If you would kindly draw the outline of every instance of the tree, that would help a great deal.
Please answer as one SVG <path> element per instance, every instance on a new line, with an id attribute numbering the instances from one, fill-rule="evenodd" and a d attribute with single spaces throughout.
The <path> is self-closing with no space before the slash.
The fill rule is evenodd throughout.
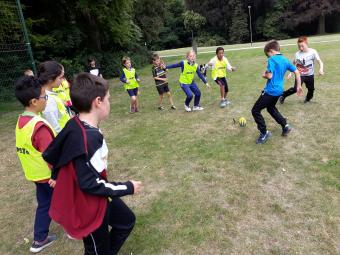
<path id="1" fill-rule="evenodd" d="M 231 19 L 231 23 L 229 35 L 229 40 L 234 43 L 238 43 L 245 42 L 249 37 L 248 25 L 248 21 L 247 8 L 242 1 L 236 0 L 230 0 L 229 3 L 232 14 Z"/>
<path id="2" fill-rule="evenodd" d="M 183 14 L 184 18 L 184 25 L 186 29 L 187 30 L 191 32 L 192 42 L 192 46 L 195 52 L 197 53 L 197 47 L 196 43 L 194 39 L 194 32 L 196 32 L 206 23 L 206 19 L 201 15 L 198 13 L 193 12 L 195 11 L 187 11 Z"/>

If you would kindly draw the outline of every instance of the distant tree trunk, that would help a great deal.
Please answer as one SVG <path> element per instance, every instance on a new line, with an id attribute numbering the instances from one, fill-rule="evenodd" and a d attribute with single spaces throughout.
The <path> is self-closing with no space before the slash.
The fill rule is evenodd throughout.
<path id="1" fill-rule="evenodd" d="M 325 32 L 325 16 L 322 12 L 319 18 L 318 25 L 318 34 L 325 34 L 326 30 Z"/>
<path id="2" fill-rule="evenodd" d="M 90 42 L 90 43 L 89 47 L 97 51 L 101 51 L 101 43 L 99 30 L 96 21 L 91 15 L 88 11 L 84 11 L 83 14 L 83 15 L 87 22 L 89 27 L 88 28 L 89 33 L 88 34 Z"/>

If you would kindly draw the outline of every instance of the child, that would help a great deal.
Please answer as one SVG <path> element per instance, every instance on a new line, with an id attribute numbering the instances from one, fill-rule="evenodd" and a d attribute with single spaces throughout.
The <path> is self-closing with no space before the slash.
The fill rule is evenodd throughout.
<path id="1" fill-rule="evenodd" d="M 317 51 L 314 49 L 308 47 L 308 41 L 307 37 L 303 36 L 299 37 L 297 42 L 299 51 L 295 55 L 293 62 L 293 64 L 297 66 L 301 76 L 301 84 L 305 83 L 306 87 L 308 91 L 306 96 L 304 102 L 305 103 L 309 102 L 313 97 L 314 91 L 314 63 L 316 59 L 318 62 L 320 67 L 319 71 L 319 75 L 324 75 L 323 67 L 323 63 L 320 58 Z M 294 86 L 285 91 L 279 100 L 282 105 L 287 97 L 297 92 L 296 87 L 296 81 Z M 288 80 L 291 76 L 291 74 L 288 74 Z"/>
<path id="2" fill-rule="evenodd" d="M 158 109 L 160 110 L 164 110 L 164 108 L 162 105 L 163 98 L 163 94 L 166 93 L 168 97 L 169 101 L 171 105 L 171 109 L 175 110 L 176 108 L 173 102 L 172 95 L 169 89 L 167 80 L 166 75 L 166 70 L 165 70 L 163 61 L 161 59 L 158 54 L 153 54 L 152 58 L 153 64 L 152 70 L 153 76 L 155 80 L 157 90 L 159 94 L 159 104 Z"/>
<path id="3" fill-rule="evenodd" d="M 121 75 L 120 80 L 124 83 L 124 87 L 129 95 L 130 97 L 130 113 L 134 113 L 139 111 L 138 108 L 138 90 L 139 86 L 138 82 L 140 82 L 140 80 L 136 71 L 132 66 L 131 61 L 129 57 L 123 57 L 122 59 L 123 71 Z"/>
<path id="4" fill-rule="evenodd" d="M 45 92 L 45 90 L 39 83 L 37 79 L 32 76 L 24 76 L 17 81 L 15 89 L 15 95 L 25 108 L 25 111 L 19 116 L 16 128 L 16 143 L 17 153 L 27 180 L 34 182 L 36 187 L 36 196 L 38 205 L 36 210 L 34 228 L 34 240 L 29 250 L 33 253 L 37 253 L 53 243 L 56 239 L 56 235 L 49 235 L 49 228 L 51 220 L 48 213 L 52 195 L 52 190 L 48 182 L 51 176 L 51 171 L 49 167 L 42 157 L 42 152 L 46 149 L 53 139 L 55 135 L 53 129 L 47 121 L 40 117 L 40 113 L 45 109 L 46 103 L 48 97 Z"/>
<path id="5" fill-rule="evenodd" d="M 226 78 L 227 74 L 227 70 L 230 71 L 235 71 L 236 69 L 235 67 L 231 66 L 228 60 L 224 55 L 224 48 L 219 46 L 216 50 L 216 56 L 211 59 L 207 65 L 212 66 L 212 77 L 215 82 L 219 85 L 220 89 L 221 100 L 220 103 L 220 107 L 223 108 L 230 104 L 230 100 L 227 100 L 228 88 L 228 84 Z"/>
<path id="6" fill-rule="evenodd" d="M 69 115 L 72 116 L 71 107 L 72 107 L 72 103 L 70 97 L 70 86 L 68 81 L 67 81 L 65 77 L 61 83 L 60 83 L 59 87 L 55 88 L 52 89 L 53 92 L 57 93 L 58 97 L 62 100 L 66 108 Z"/>
<path id="7" fill-rule="evenodd" d="M 45 118 L 51 125 L 56 132 L 59 133 L 65 125 L 70 118 L 70 116 L 65 106 L 63 101 L 59 98 L 57 93 L 53 92 L 53 88 L 57 88 L 61 83 L 64 79 L 64 69 L 62 65 L 55 61 L 47 61 L 40 64 L 38 68 L 38 77 L 39 81 L 45 89 L 46 93 L 48 96 L 47 104 L 45 109 L 42 113 L 43 118 Z"/>
<path id="8" fill-rule="evenodd" d="M 57 180 L 53 194 L 50 210 L 51 218 L 61 225 L 69 236 L 76 239 L 83 239 L 85 254 L 96 254 L 100 255 L 117 254 L 119 250 L 133 229 L 135 222 L 135 216 L 132 212 L 119 197 L 139 193 L 141 189 L 141 182 L 136 181 L 118 182 L 108 182 L 107 177 L 107 165 L 108 149 L 104 138 L 99 127 L 100 122 L 108 117 L 110 109 L 109 92 L 108 82 L 102 78 L 86 73 L 77 75 L 71 89 L 71 98 L 74 105 L 79 110 L 79 115 L 71 119 L 44 153 L 43 157 L 50 164 L 54 166 L 52 175 L 52 179 Z M 112 229 L 109 231 L 109 224 Z"/>
<path id="9" fill-rule="evenodd" d="M 302 95 L 301 81 L 299 72 L 292 63 L 280 53 L 280 47 L 277 41 L 274 40 L 267 43 L 264 48 L 264 52 L 268 58 L 267 70 L 262 75 L 263 78 L 268 80 L 262 93 L 252 108 L 252 114 L 259 130 L 260 134 L 256 142 L 258 144 L 264 144 L 272 134 L 267 130 L 263 116 L 262 117 L 261 112 L 265 107 L 268 112 L 282 128 L 282 136 L 286 136 L 291 131 L 291 127 L 275 106 L 280 96 L 282 95 L 284 86 L 284 75 L 287 70 L 295 73 L 297 84 L 297 94 Z"/>
<path id="10" fill-rule="evenodd" d="M 209 88 L 211 87 L 207 82 L 204 76 L 200 73 L 199 67 L 197 63 L 195 63 L 196 57 L 195 51 L 191 50 L 186 54 L 186 59 L 176 64 L 171 64 L 173 65 L 166 66 L 166 69 L 181 67 L 181 72 L 179 80 L 181 87 L 187 96 L 185 102 L 184 107 L 186 112 L 196 111 L 200 111 L 204 109 L 204 108 L 200 106 L 200 101 L 201 93 L 194 80 L 195 72 L 199 77 L 205 84 Z M 193 93 L 195 96 L 194 101 L 194 105 L 192 109 L 190 107 L 190 103 L 193 97 Z"/>
<path id="11" fill-rule="evenodd" d="M 88 59 L 88 64 L 86 68 L 86 72 L 90 73 L 96 76 L 103 77 L 102 75 L 102 71 L 101 69 L 96 62 L 95 58 L 92 58 L 92 57 Z"/>

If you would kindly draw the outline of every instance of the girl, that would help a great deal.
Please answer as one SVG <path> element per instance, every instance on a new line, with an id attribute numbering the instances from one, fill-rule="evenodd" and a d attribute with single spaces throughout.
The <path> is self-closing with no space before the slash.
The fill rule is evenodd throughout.
<path id="1" fill-rule="evenodd" d="M 171 64 L 173 65 L 166 66 L 166 69 L 181 67 L 181 72 L 179 80 L 181 87 L 187 96 L 185 102 L 184 107 L 187 112 L 204 110 L 204 108 L 200 106 L 200 101 L 201 93 L 199 89 L 194 81 L 195 71 L 199 77 L 205 84 L 209 88 L 211 87 L 207 82 L 204 76 L 200 73 L 199 67 L 197 63 L 195 63 L 196 57 L 195 51 L 191 50 L 186 55 L 186 59 L 176 64 Z M 193 97 L 193 93 L 195 97 L 194 100 L 194 105 L 192 109 L 190 107 L 190 103 Z"/>

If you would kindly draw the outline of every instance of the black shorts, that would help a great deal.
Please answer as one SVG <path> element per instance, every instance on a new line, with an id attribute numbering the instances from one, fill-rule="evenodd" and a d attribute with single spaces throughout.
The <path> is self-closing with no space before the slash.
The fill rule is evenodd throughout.
<path id="1" fill-rule="evenodd" d="M 139 95 L 138 94 L 138 88 L 133 88 L 135 89 L 127 89 L 127 93 L 128 93 L 130 97 L 135 96 Z"/>
<path id="2" fill-rule="evenodd" d="M 221 77 L 223 78 L 218 78 L 214 81 L 220 86 L 224 86 L 225 90 L 225 92 L 228 92 L 229 91 L 228 86 L 228 85 L 227 81 L 225 77 Z"/>
<path id="3" fill-rule="evenodd" d="M 168 84 L 166 84 L 168 83 L 157 86 L 156 87 L 159 94 L 160 95 L 161 95 L 170 91 L 169 88 Z"/>

